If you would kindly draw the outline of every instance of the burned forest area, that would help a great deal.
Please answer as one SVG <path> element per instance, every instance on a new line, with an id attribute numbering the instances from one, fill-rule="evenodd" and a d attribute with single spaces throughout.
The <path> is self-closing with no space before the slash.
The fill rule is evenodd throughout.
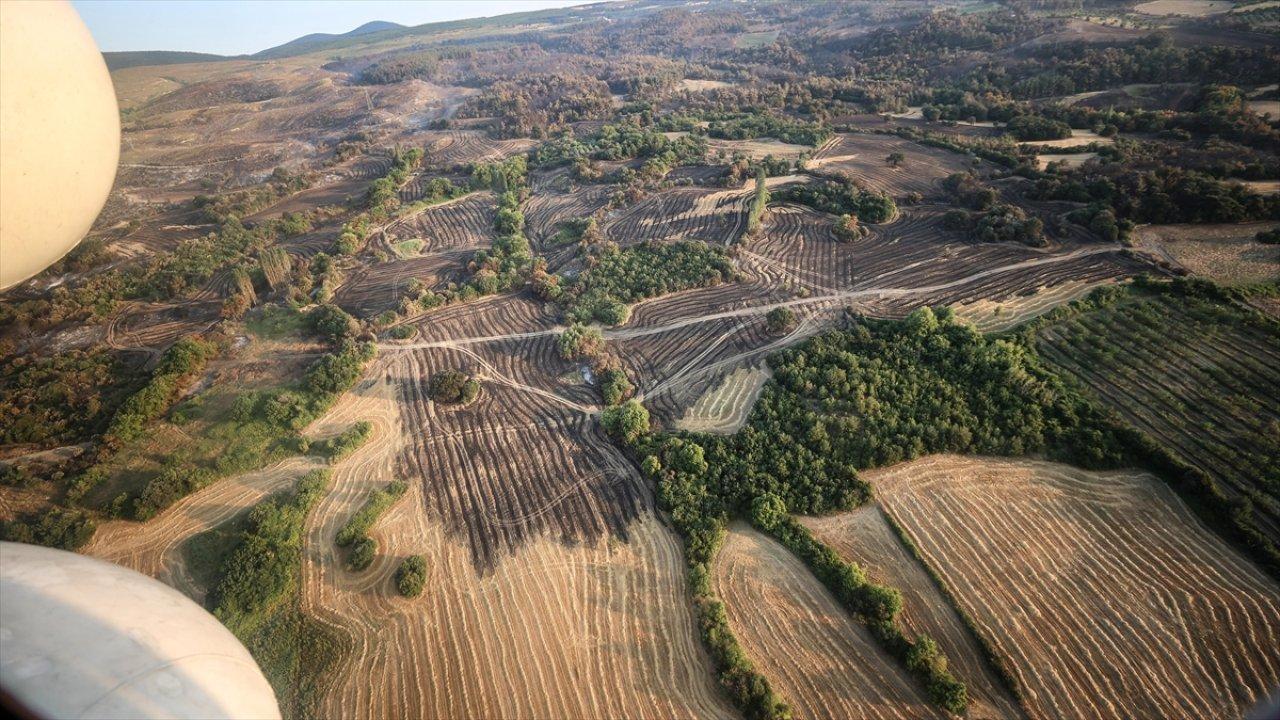
<path id="1" fill-rule="evenodd" d="M 115 185 L 88 237 L 50 269 L 0 295 L 0 539 L 71 549 L 154 576 L 204 605 L 247 646 L 271 683 L 285 717 L 688 718 L 1240 718 L 1280 686 L 1280 81 L 1280 5 L 1266 1 L 938 0 L 769 2 L 626 0 L 328 37 L 227 60 L 108 53 L 124 137 Z"/>

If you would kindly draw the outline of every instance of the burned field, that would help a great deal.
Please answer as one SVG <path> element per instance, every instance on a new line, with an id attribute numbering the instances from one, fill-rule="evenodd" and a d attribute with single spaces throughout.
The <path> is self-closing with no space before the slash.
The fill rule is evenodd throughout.
<path id="1" fill-rule="evenodd" d="M 1276 94 L 1251 80 L 1280 55 L 1256 12 L 1184 12 L 1192 3 L 1150 3 L 1085 19 L 1050 8 L 902 2 L 613 4 L 389 31 L 278 56 L 116 70 L 126 145 L 115 189 L 88 239 L 57 266 L 0 297 L 0 537 L 78 549 L 155 576 L 202 602 L 245 642 L 273 682 L 286 717 L 1020 717 L 1239 716 L 1280 680 L 1273 644 L 1280 607 L 1277 289 L 1277 125 L 1257 114 Z M 284 559 L 250 588 L 237 585 L 252 546 Z"/>

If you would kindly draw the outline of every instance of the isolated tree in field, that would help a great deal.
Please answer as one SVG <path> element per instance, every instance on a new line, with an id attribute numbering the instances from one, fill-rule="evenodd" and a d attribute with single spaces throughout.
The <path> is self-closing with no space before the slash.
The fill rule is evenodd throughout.
<path id="1" fill-rule="evenodd" d="M 572 360 L 597 357 L 603 349 L 603 338 L 599 329 L 576 323 L 568 328 L 558 339 L 558 346 L 561 356 L 567 360 Z"/>
<path id="2" fill-rule="evenodd" d="M 585 224 L 582 231 L 580 242 L 583 245 L 595 245 L 601 242 L 605 239 L 603 234 L 595 217 L 590 217 Z"/>
<path id="3" fill-rule="evenodd" d="M 436 374 L 431 378 L 428 389 L 428 395 L 435 402 L 450 404 L 467 404 L 477 397 L 480 389 L 478 381 L 457 370 L 447 370 Z"/>
<path id="4" fill-rule="evenodd" d="M 860 224 L 856 215 L 851 214 L 841 215 L 839 220 L 835 223 L 834 231 L 837 238 L 844 242 L 850 242 L 864 237 L 868 232 L 866 228 Z"/>
<path id="5" fill-rule="evenodd" d="M 404 597 L 416 597 L 422 594 L 425 587 L 427 568 L 425 560 L 421 555 L 414 555 L 405 559 L 396 571 L 395 578 L 398 592 Z"/>
<path id="6" fill-rule="evenodd" d="M 886 158 L 886 163 L 895 168 L 900 167 L 905 161 L 905 155 L 901 152 L 896 151 L 889 154 Z"/>
<path id="7" fill-rule="evenodd" d="M 649 431 L 649 414 L 646 408 L 636 400 L 631 400 L 621 405 L 606 408 L 602 414 L 602 424 L 605 430 L 613 437 L 628 445 Z"/>
<path id="8" fill-rule="evenodd" d="M 796 323 L 796 315 L 794 311 L 789 308 L 783 307 L 779 307 L 769 311 L 766 315 L 766 326 L 769 332 L 775 334 L 786 332 L 793 328 Z"/>

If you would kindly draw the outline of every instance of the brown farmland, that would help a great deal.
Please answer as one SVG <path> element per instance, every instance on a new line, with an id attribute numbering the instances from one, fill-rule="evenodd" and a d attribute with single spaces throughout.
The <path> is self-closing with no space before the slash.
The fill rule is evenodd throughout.
<path id="1" fill-rule="evenodd" d="M 853 620 L 799 560 L 782 546 L 744 524 L 734 524 L 715 561 L 711 578 L 714 591 L 726 604 L 730 624 L 749 656 L 758 664 L 800 716 L 815 718 L 901 718 L 946 717 L 928 704 L 911 678 L 880 648 L 865 627 Z"/>
<path id="2" fill-rule="evenodd" d="M 1164 484 L 1147 474 L 1128 472 L 1092 473 L 1057 464 L 1032 461 L 933 456 L 868 474 L 886 513 L 899 522 L 1007 665 L 1024 692 L 1033 717 L 1060 718 L 1104 715 L 1235 717 L 1280 682 L 1280 647 L 1270 640 L 1280 634 L 1280 587 L 1201 524 Z"/>

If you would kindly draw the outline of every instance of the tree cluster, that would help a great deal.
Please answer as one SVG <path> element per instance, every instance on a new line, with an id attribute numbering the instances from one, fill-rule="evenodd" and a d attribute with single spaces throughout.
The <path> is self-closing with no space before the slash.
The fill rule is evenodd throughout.
<path id="1" fill-rule="evenodd" d="M 437 373 L 431 377 L 428 387 L 428 396 L 435 402 L 447 404 L 469 404 L 479 395 L 480 385 L 477 380 L 458 370 L 446 370 Z"/>
<path id="2" fill-rule="evenodd" d="M 427 568 L 425 558 L 420 555 L 413 555 L 406 558 L 396 570 L 395 579 L 397 590 L 402 596 L 411 598 L 421 595 L 424 590 L 427 576 Z"/>
<path id="3" fill-rule="evenodd" d="M 695 287 L 719 284 L 735 277 L 732 265 L 724 249 L 698 241 L 678 241 L 669 243 L 645 243 L 625 248 L 607 247 L 592 258 L 592 264 L 571 281 L 565 293 L 566 315 L 571 321 L 584 323 L 596 321 L 609 325 L 623 324 L 629 316 L 629 304 L 644 299 Z"/>
<path id="4" fill-rule="evenodd" d="M 356 571 L 367 569 L 371 565 L 377 550 L 377 542 L 367 534 L 369 530 L 381 515 L 395 503 L 407 490 L 407 485 L 401 481 L 394 481 L 383 488 L 373 491 L 358 511 L 349 518 L 336 535 L 335 542 L 339 547 L 349 548 L 347 566 Z"/>
<path id="5" fill-rule="evenodd" d="M 303 475 L 291 496 L 272 499 L 258 505 L 249 514 L 247 529 L 242 533 L 239 541 L 220 569 L 220 579 L 210 593 L 209 602 L 215 616 L 240 638 L 251 635 L 276 606 L 297 591 L 301 568 L 301 552 L 307 514 L 324 494 L 329 480 L 329 471 L 315 470 Z"/>
<path id="6" fill-rule="evenodd" d="M 780 189 L 773 194 L 774 199 L 803 204 L 833 215 L 853 215 L 863 222 L 872 224 L 885 222 L 893 218 L 897 211 L 896 204 L 888 195 L 859 187 L 851 182 L 823 180 L 818 182 L 791 185 Z"/>
<path id="7" fill-rule="evenodd" d="M 552 74 L 530 74 L 515 80 L 504 80 L 491 85 L 480 95 L 465 102 L 458 112 L 459 117 L 493 117 L 492 133 L 497 137 L 545 137 L 578 121 L 608 119 L 613 113 L 612 92 L 607 84 L 592 77 L 556 73 Z"/>

